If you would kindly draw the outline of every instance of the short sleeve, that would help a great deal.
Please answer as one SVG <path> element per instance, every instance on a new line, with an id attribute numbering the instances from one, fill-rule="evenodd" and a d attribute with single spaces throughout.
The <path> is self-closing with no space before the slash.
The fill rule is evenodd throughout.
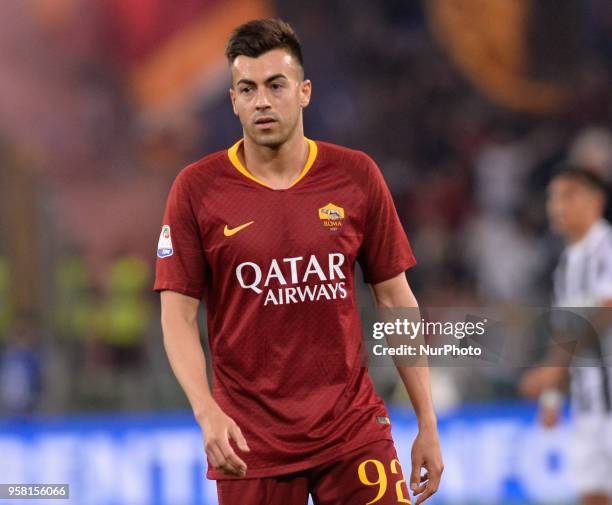
<path id="1" fill-rule="evenodd" d="M 205 261 L 197 215 L 193 207 L 194 196 L 189 190 L 184 171 L 173 182 L 168 198 L 164 214 L 162 227 L 157 248 L 155 291 L 172 290 L 199 299 L 203 297 L 205 278 Z"/>
<path id="2" fill-rule="evenodd" d="M 367 157 L 368 182 L 365 223 L 363 240 L 357 258 L 363 270 L 365 281 L 371 284 L 382 282 L 398 275 L 416 264 L 412 250 L 394 205 L 392 197 L 379 168 L 371 158 Z"/>
<path id="3" fill-rule="evenodd" d="M 598 249 L 595 261 L 595 266 L 596 270 L 594 292 L 595 297 L 598 303 L 603 303 L 612 300 L 612 236 L 608 235 Z"/>

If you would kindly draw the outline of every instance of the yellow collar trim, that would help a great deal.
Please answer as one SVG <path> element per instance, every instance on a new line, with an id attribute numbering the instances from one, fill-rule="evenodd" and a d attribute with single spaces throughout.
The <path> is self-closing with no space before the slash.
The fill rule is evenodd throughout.
<path id="1" fill-rule="evenodd" d="M 241 174 L 255 182 L 268 188 L 273 189 L 269 185 L 252 175 L 241 162 L 237 154 L 240 147 L 244 140 L 243 137 L 228 149 L 228 156 L 230 161 L 233 165 Z M 309 145 L 309 153 L 305 165 L 297 179 L 286 189 L 288 189 L 294 186 L 305 176 L 312 166 L 317 156 L 318 150 L 316 142 L 310 139 L 306 138 Z"/>

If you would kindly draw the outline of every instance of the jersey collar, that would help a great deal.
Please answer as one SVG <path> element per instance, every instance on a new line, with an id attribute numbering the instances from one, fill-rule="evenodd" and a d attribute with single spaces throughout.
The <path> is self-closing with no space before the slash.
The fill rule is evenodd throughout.
<path id="1" fill-rule="evenodd" d="M 253 181 L 270 189 L 275 189 L 270 186 L 253 175 L 247 169 L 241 162 L 237 153 L 244 140 L 243 137 L 228 149 L 228 157 L 233 166 L 244 176 Z M 317 156 L 318 148 L 316 142 L 310 139 L 306 138 L 309 145 L 309 153 L 305 164 L 300 174 L 297 178 L 287 189 L 291 188 L 297 184 L 308 172 L 311 168 Z"/>

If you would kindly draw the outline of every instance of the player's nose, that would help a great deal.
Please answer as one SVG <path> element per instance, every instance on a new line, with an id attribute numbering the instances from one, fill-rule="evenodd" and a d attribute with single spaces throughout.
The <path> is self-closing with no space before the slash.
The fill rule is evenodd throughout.
<path id="1" fill-rule="evenodd" d="M 256 96 L 255 105 L 258 110 L 270 108 L 270 102 L 269 100 L 265 89 L 259 89 Z"/>

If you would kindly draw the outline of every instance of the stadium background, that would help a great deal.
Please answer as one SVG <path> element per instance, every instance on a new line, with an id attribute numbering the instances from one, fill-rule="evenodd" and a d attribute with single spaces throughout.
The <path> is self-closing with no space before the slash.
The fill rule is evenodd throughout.
<path id="1" fill-rule="evenodd" d="M 422 306 L 474 306 L 486 304 L 547 305 L 550 273 L 561 244 L 546 230 L 543 189 L 555 163 L 567 156 L 607 176 L 612 174 L 611 106 L 612 48 L 612 4 L 607 0 L 443 0 L 335 1 L 207 0 L 6 0 L 0 3 L 0 455 L 0 483 L 71 482 L 72 504 L 215 504 L 213 487 L 203 479 L 202 439 L 167 363 L 161 344 L 158 298 L 150 290 L 161 215 L 169 185 L 181 167 L 206 153 L 230 146 L 242 133 L 227 98 L 228 74 L 222 48 L 231 29 L 246 19 L 279 15 L 293 24 L 303 42 L 307 75 L 313 82 L 313 100 L 305 115 L 306 135 L 367 151 L 377 160 L 390 186 L 419 263 L 408 275 Z M 518 369 L 500 368 L 436 368 L 431 371 L 446 464 L 443 485 L 431 503 L 571 503 L 575 500 L 567 458 L 568 423 L 548 432 L 537 427 L 534 406 L 517 398 Z M 392 370 L 373 369 L 379 391 L 394 408 L 394 433 L 406 467 L 415 422 Z"/>

